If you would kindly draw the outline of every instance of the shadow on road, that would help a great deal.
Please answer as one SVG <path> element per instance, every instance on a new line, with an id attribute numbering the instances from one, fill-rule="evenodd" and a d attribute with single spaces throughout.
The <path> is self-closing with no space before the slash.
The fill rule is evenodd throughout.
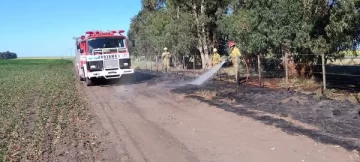
<path id="1" fill-rule="evenodd" d="M 265 124 L 268 125 L 274 126 L 283 130 L 283 131 L 293 135 L 298 134 L 306 135 L 307 136 L 317 141 L 324 143 L 338 145 L 350 151 L 357 149 L 358 149 L 358 145 L 357 145 L 353 142 L 355 141 L 338 138 L 328 135 L 323 134 L 323 132 L 317 131 L 310 129 L 303 128 L 299 126 L 297 126 L 283 119 L 273 117 L 266 115 L 262 115 L 258 113 L 249 111 L 245 109 L 242 109 L 236 108 L 228 104 L 220 103 L 215 102 L 217 101 L 210 101 L 198 96 L 191 96 L 189 97 L 195 98 L 203 102 L 206 102 L 218 107 L 222 107 L 225 111 L 227 111 L 235 113 L 239 115 L 250 117 L 256 120 L 260 121 Z"/>
<path id="2" fill-rule="evenodd" d="M 358 150 L 360 145 L 360 125 L 359 106 L 348 102 L 340 102 L 328 100 L 315 100 L 308 96 L 302 96 L 308 98 L 305 103 L 290 99 L 288 103 L 282 103 L 284 99 L 300 95 L 295 92 L 290 92 L 256 87 L 252 87 L 248 85 L 242 85 L 237 92 L 235 84 L 229 84 L 215 83 L 209 84 L 205 87 L 190 86 L 173 89 L 172 92 L 181 94 L 185 94 L 189 97 L 222 109 L 226 111 L 235 113 L 239 115 L 249 117 L 265 124 L 274 126 L 283 130 L 283 131 L 293 135 L 304 135 L 322 143 L 337 145 L 342 147 L 350 151 Z M 291 117 L 291 119 L 313 126 L 310 128 L 298 125 L 284 119 L 281 117 Z M 195 95 L 197 91 L 208 92 L 215 95 L 209 98 L 203 96 Z M 244 105 L 241 107 L 238 105 Z"/>
<path id="3" fill-rule="evenodd" d="M 124 75 L 119 79 L 108 79 L 110 80 L 104 79 L 99 79 L 95 80 L 95 86 L 103 86 L 101 87 L 108 86 L 113 86 L 126 85 L 139 84 L 147 82 L 147 83 L 151 83 L 151 80 L 157 77 L 156 75 L 151 74 L 139 71 L 135 71 L 134 74 L 128 75 Z"/>
<path id="4" fill-rule="evenodd" d="M 187 85 L 180 87 L 172 88 L 171 92 L 179 94 L 184 94 L 188 97 L 198 100 L 239 115 L 249 117 L 265 124 L 274 126 L 283 130 L 283 131 L 293 135 L 303 135 L 321 143 L 337 145 L 342 147 L 350 151 L 359 150 L 360 146 L 360 117 L 359 113 L 360 109 L 360 105 L 354 104 L 349 101 L 345 101 L 321 100 L 315 99 L 315 96 L 302 94 L 291 91 L 263 88 L 242 84 L 237 88 L 237 85 L 233 83 L 211 81 L 201 86 Z M 124 84 L 136 84 L 145 82 L 148 84 L 166 81 L 178 81 L 190 79 L 181 75 L 157 73 L 145 70 L 137 73 Z M 303 102 L 292 98 L 293 97 L 305 98 Z M 298 122 L 305 124 L 309 126 L 294 124 Z M 204 96 L 201 94 L 206 94 L 211 96 Z M 282 101 L 287 100 L 287 102 Z"/>

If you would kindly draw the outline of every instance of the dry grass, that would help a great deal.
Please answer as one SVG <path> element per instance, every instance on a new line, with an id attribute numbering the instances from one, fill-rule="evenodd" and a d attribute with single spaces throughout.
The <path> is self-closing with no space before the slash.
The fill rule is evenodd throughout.
<path id="1" fill-rule="evenodd" d="M 321 98 L 324 96 L 321 89 L 323 83 L 317 82 L 314 78 L 308 79 L 299 79 L 295 78 L 293 79 L 289 79 L 287 85 L 285 78 L 264 78 L 263 81 L 264 85 L 269 88 L 286 88 L 290 87 L 290 88 L 300 92 L 303 92 L 307 94 L 311 93 L 315 93 L 315 98 Z M 324 93 L 329 98 L 340 100 L 345 100 L 347 99 L 358 104 L 360 100 L 359 94 L 343 92 L 329 90 Z M 162 71 L 162 65 L 160 61 L 157 68 L 155 61 L 136 60 L 136 58 L 132 63 L 133 68 L 147 69 L 154 70 Z M 235 75 L 233 67 L 226 67 L 220 69 L 219 73 L 229 76 L 221 78 L 222 81 L 234 82 L 233 76 Z M 202 70 L 196 70 L 195 73 L 191 69 L 189 70 L 178 69 L 171 67 L 170 71 L 180 73 L 189 76 L 193 77 L 194 75 L 197 76 L 203 72 Z M 246 77 L 246 70 L 245 66 L 240 66 L 240 77 Z M 257 73 L 255 72 L 249 75 L 253 77 L 257 77 Z M 208 94 L 207 97 L 211 97 L 215 94 Z M 219 81 L 219 76 L 215 78 Z M 360 64 L 360 59 L 358 59 L 358 60 Z"/>
<path id="2" fill-rule="evenodd" d="M 207 100 L 212 100 L 215 96 L 216 98 L 216 91 L 210 90 L 198 90 L 200 91 L 196 91 L 195 94 L 199 96 L 203 97 Z"/>

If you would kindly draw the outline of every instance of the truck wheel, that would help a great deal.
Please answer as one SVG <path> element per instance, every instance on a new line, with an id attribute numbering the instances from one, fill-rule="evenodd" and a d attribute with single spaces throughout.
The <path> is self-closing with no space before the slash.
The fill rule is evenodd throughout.
<path id="1" fill-rule="evenodd" d="M 85 81 L 85 78 L 82 77 L 81 74 L 78 73 L 79 77 L 80 82 L 81 81 Z M 83 69 L 82 68 L 83 74 L 85 74 Z"/>
<path id="2" fill-rule="evenodd" d="M 81 81 L 85 81 L 85 79 L 79 75 L 79 80 Z"/>
<path id="3" fill-rule="evenodd" d="M 92 86 L 93 85 L 93 81 L 90 79 L 86 77 L 85 79 L 86 83 L 86 86 Z"/>

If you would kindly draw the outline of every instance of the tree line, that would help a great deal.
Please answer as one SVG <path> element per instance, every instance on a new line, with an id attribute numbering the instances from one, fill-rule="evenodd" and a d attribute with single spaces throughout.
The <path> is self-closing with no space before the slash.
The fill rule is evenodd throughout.
<path id="1" fill-rule="evenodd" d="M 201 57 L 203 69 L 210 61 L 210 56 L 215 46 L 221 54 L 227 54 L 227 44 L 228 40 L 234 40 L 245 58 L 255 57 L 259 55 L 266 57 L 276 57 L 281 58 L 288 57 L 289 64 L 313 63 L 320 61 L 318 54 L 326 54 L 326 58 L 341 57 L 340 51 L 347 50 L 355 51 L 356 47 L 360 44 L 360 0 L 237 0 L 213 0 L 209 1 L 201 0 L 142 0 L 142 8 L 137 15 L 132 18 L 128 37 L 136 41 L 136 46 L 130 49 L 134 54 L 143 55 L 157 55 L 161 53 L 164 47 L 168 47 L 171 52 L 178 58 L 190 54 L 197 54 Z"/>
<path id="2" fill-rule="evenodd" d="M 0 60 L 9 59 L 16 59 L 17 58 L 17 54 L 12 52 L 7 51 L 5 52 L 0 52 Z"/>

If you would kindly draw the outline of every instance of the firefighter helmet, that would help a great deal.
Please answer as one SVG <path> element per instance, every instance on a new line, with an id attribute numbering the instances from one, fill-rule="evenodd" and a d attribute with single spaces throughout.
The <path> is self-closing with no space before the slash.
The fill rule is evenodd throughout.
<path id="1" fill-rule="evenodd" d="M 233 41 L 231 41 L 228 43 L 229 47 L 235 46 L 233 45 L 237 44 Z"/>

